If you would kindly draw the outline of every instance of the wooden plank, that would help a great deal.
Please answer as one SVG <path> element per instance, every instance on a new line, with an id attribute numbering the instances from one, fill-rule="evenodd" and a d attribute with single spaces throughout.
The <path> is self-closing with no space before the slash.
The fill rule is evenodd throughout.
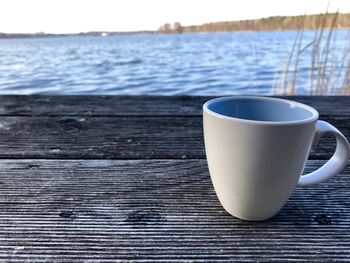
<path id="1" fill-rule="evenodd" d="M 201 106 L 206 99 L 199 97 L 180 96 L 176 97 L 170 96 L 91 96 L 87 95 L 77 96 L 41 96 L 39 95 L 25 96 L 2 95 L 0 98 L 0 115 L 5 116 L 141 116 L 195 116 L 201 114 Z"/>
<path id="2" fill-rule="evenodd" d="M 201 117 L 71 117 L 0 117 L 0 158 L 41 158 L 48 159 L 52 158 L 65 159 L 179 159 L 205 158 Z M 334 150 L 334 139 L 328 135 L 323 140 L 319 149 L 311 154 L 311 159 L 328 159 Z M 350 139 L 350 116 L 326 116 L 322 119 L 332 122 Z"/>
<path id="3" fill-rule="evenodd" d="M 203 103 L 213 97 L 165 96 L 39 96 L 24 96 L 2 95 L 0 98 L 0 115 L 3 116 L 96 116 L 201 116 Z M 308 104 L 318 109 L 321 114 L 348 116 L 350 115 L 350 97 L 342 96 L 296 96 L 291 97 L 284 97 L 304 103 Z"/>
<path id="4" fill-rule="evenodd" d="M 297 189 L 287 204 L 278 215 L 269 221 L 257 223 L 240 221 L 226 213 L 218 202 L 211 183 L 205 160 L 136 160 L 132 161 L 112 160 L 1 160 L 0 172 L 0 262 L 140 262 L 193 261 L 206 262 L 210 261 L 287 262 L 350 261 L 350 171 L 349 167 L 339 175 L 324 183 L 303 189 Z M 323 161 L 308 161 L 306 173 L 321 165 Z"/>

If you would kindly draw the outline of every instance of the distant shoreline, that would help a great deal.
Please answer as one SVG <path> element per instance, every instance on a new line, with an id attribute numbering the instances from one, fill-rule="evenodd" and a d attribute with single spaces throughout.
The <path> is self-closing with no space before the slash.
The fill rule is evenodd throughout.
<path id="1" fill-rule="evenodd" d="M 183 26 L 177 22 L 172 25 L 167 23 L 160 27 L 159 30 L 152 31 L 152 30 L 121 32 L 98 31 L 64 34 L 43 33 L 45 32 L 35 33 L 0 33 L 0 39 L 36 38 L 58 37 L 81 36 L 99 36 L 104 37 L 108 36 L 133 35 L 148 35 L 171 34 L 196 34 L 238 32 L 277 32 L 301 30 L 316 30 L 320 28 L 336 30 L 350 30 L 350 13 L 341 14 L 329 13 L 327 14 L 320 14 L 300 16 L 277 16 L 251 20 L 231 21 L 207 23 L 201 25 Z"/>
<path id="2" fill-rule="evenodd" d="M 61 37 L 80 36 L 102 36 L 100 37 L 119 35 L 147 35 L 158 34 L 158 32 L 156 31 L 143 31 L 121 32 L 115 32 L 101 31 L 97 31 L 99 32 L 95 32 L 73 33 L 64 34 L 44 33 L 0 33 L 0 39 L 10 39 L 31 38 L 38 38 L 57 37 Z"/>
<path id="3" fill-rule="evenodd" d="M 277 16 L 250 20 L 232 21 L 216 22 L 190 26 L 182 26 L 178 21 L 172 24 L 166 23 L 159 28 L 159 32 L 163 34 L 201 33 L 224 32 L 256 32 L 279 31 L 306 30 L 316 30 L 321 29 L 325 30 L 330 29 L 334 30 L 341 29 L 350 29 L 350 13 L 328 13 L 324 14 L 318 14 L 298 16 Z"/>

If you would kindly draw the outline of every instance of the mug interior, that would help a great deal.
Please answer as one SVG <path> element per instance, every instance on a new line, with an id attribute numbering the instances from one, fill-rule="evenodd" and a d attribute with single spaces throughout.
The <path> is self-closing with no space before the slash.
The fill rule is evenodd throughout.
<path id="1" fill-rule="evenodd" d="M 317 119 L 318 115 L 317 111 L 307 105 L 287 100 L 273 98 L 255 97 L 230 97 L 226 98 L 216 99 L 208 102 L 206 106 L 208 110 L 222 116 L 254 121 L 269 122 L 292 122 L 309 120 L 313 119 Z"/>

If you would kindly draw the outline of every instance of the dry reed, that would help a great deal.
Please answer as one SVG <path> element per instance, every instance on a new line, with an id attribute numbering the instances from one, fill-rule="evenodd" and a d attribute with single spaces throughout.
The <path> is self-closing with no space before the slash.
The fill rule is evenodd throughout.
<path id="1" fill-rule="evenodd" d="M 335 32 L 337 28 L 338 13 L 332 16 L 330 29 L 327 26 L 328 13 L 326 12 L 317 23 L 319 27 L 316 31 L 312 41 L 303 46 L 303 36 L 304 28 L 303 24 L 300 25 L 297 34 L 281 75 L 278 84 L 273 89 L 274 95 L 298 95 L 298 87 L 300 72 L 301 57 L 310 56 L 310 63 L 308 75 L 308 83 L 306 89 L 309 95 L 350 95 L 350 37 L 347 38 L 347 43 L 341 53 L 340 58 L 333 54 L 337 47 Z M 311 51 L 307 55 L 305 51 L 311 48 Z"/>

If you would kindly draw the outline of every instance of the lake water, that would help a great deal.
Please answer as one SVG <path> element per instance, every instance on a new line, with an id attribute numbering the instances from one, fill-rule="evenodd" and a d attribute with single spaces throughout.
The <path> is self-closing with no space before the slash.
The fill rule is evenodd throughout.
<path id="1" fill-rule="evenodd" d="M 71 37 L 16 39 L 0 39 L 0 94 L 97 94 L 204 95 L 253 94 L 267 95 L 275 93 L 272 87 L 278 83 L 297 34 L 296 32 L 244 32 L 236 33 L 199 34 L 183 35 L 145 35 L 98 37 Z M 299 66 L 300 70 L 297 94 L 308 94 L 308 77 L 311 47 L 305 49 L 300 57 Z M 346 31 L 336 31 L 335 48 L 332 48 L 332 60 L 341 57 L 348 42 L 348 35 Z M 307 45 L 314 37 L 313 31 L 304 32 L 303 45 Z"/>

